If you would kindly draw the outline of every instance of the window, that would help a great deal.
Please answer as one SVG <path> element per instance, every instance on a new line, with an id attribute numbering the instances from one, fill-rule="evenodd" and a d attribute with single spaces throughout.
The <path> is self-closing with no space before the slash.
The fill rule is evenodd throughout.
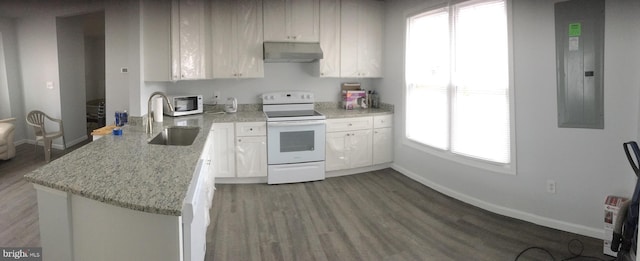
<path id="1" fill-rule="evenodd" d="M 509 46 L 507 24 L 507 13 L 504 0 L 485 1 L 469 1 L 412 16 L 407 19 L 406 60 L 405 70 L 406 78 L 406 136 L 409 140 L 451 153 L 499 164 L 509 164 L 511 160 L 510 85 L 509 72 Z"/>

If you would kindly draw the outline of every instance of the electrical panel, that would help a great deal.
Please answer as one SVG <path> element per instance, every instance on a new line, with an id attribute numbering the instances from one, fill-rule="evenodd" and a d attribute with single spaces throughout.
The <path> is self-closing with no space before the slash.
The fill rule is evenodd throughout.
<path id="1" fill-rule="evenodd" d="M 604 95 L 603 88 L 604 70 L 603 66 L 604 60 L 604 22 L 605 0 L 572 0 L 571 1 L 559 2 L 555 4 L 555 20 L 557 79 L 558 126 L 564 128 L 581 128 L 604 129 Z"/>

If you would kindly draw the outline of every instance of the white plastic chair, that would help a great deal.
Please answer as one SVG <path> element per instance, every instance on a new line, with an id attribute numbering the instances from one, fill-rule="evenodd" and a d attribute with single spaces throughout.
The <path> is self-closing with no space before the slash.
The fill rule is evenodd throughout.
<path id="1" fill-rule="evenodd" d="M 63 141 L 63 148 L 67 149 L 66 148 L 66 143 L 64 137 L 63 123 L 61 119 L 57 119 L 53 118 L 38 110 L 35 110 L 28 113 L 26 120 L 28 124 L 34 127 L 36 138 L 35 147 L 34 152 L 37 148 L 38 141 L 43 141 L 44 145 L 45 154 L 45 158 L 46 162 L 50 162 L 52 140 L 57 138 L 62 137 Z M 58 123 L 59 125 L 58 131 L 52 132 L 47 132 L 45 128 L 45 119 Z"/>

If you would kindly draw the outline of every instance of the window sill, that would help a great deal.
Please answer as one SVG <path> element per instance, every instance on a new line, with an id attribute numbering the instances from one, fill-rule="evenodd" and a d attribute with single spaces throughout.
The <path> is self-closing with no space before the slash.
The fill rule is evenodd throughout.
<path id="1" fill-rule="evenodd" d="M 508 164 L 504 164 L 491 162 L 453 153 L 452 152 L 434 148 L 415 141 L 410 139 L 406 137 L 403 137 L 403 144 L 410 147 L 424 152 L 437 157 L 460 164 L 485 170 L 497 173 L 511 175 L 516 175 L 516 167 L 514 159 L 516 158 L 512 154 L 512 162 Z"/>

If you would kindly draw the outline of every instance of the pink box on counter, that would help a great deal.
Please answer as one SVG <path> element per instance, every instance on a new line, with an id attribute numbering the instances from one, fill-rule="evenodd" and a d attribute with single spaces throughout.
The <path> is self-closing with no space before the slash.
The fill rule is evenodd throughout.
<path id="1" fill-rule="evenodd" d="M 343 91 L 343 106 L 346 110 L 350 110 L 358 108 L 360 108 L 360 106 L 358 102 L 360 98 L 366 98 L 366 91 L 361 91 L 349 90 L 347 91 Z"/>

